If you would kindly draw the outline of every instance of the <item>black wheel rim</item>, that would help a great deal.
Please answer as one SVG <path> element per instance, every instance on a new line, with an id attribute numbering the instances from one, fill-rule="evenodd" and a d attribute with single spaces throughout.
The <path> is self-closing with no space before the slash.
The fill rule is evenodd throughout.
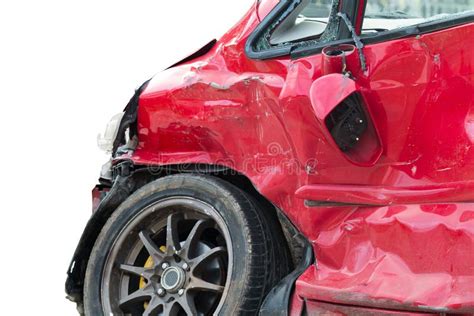
<path id="1" fill-rule="evenodd" d="M 160 201 L 144 208 L 124 227 L 117 237 L 107 258 L 101 284 L 101 300 L 105 315 L 212 315 L 219 311 L 227 294 L 232 266 L 232 250 L 230 237 L 226 224 L 218 212 L 210 205 L 194 198 L 184 197 L 176 197 Z"/>

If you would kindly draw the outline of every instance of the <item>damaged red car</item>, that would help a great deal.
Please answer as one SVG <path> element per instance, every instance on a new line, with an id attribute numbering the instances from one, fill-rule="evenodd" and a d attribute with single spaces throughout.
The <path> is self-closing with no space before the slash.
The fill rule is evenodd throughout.
<path id="1" fill-rule="evenodd" d="M 474 314 L 474 1 L 370 0 L 259 0 L 238 23 L 223 36 L 149 80 L 138 89 L 123 112 L 112 119 L 98 143 L 112 156 L 102 170 L 100 182 L 93 191 L 94 210 L 73 257 L 66 284 L 67 296 L 76 303 L 81 314 L 94 315 L 439 315 Z"/>

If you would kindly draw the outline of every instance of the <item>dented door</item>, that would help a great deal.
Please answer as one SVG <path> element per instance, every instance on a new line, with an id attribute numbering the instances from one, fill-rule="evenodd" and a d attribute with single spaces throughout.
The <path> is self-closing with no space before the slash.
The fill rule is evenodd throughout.
<path id="1" fill-rule="evenodd" d="M 300 278 L 297 284 L 298 295 L 312 301 L 327 302 L 346 305 L 437 313 L 472 313 L 474 309 L 474 145 L 473 129 L 474 57 L 474 26 L 471 12 L 431 18 L 427 21 L 411 17 L 403 20 L 404 26 L 393 27 L 394 21 L 387 22 L 386 30 L 378 24 L 382 14 L 367 7 L 353 23 L 358 37 L 364 45 L 361 51 L 366 67 L 361 67 L 361 59 L 354 61 L 349 73 L 336 72 L 325 73 L 323 65 L 320 74 L 312 84 L 312 105 L 320 127 L 317 137 L 324 140 L 316 145 L 319 165 L 308 177 L 308 183 L 297 190 L 297 196 L 306 201 L 307 210 L 300 214 L 300 222 L 311 222 L 306 231 L 314 245 L 317 263 Z M 353 93 L 360 95 L 359 104 L 366 110 L 382 146 L 382 153 L 375 163 L 364 166 L 351 158 L 348 151 L 341 150 L 334 136 L 324 132 L 326 113 L 341 105 Z M 303 62 L 324 65 L 324 55 L 316 57 L 310 56 L 294 63 L 302 68 Z M 365 133 L 354 147 L 363 148 Z M 327 159 L 328 150 L 323 154 L 323 147 L 333 152 L 332 159 Z M 315 303 L 310 303 L 307 308 L 316 311 Z M 363 20 L 371 12 L 373 18 Z"/>

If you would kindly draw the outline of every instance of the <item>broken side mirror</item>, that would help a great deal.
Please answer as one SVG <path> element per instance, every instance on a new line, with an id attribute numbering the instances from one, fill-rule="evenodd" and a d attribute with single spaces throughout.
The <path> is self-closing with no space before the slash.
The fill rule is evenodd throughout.
<path id="1" fill-rule="evenodd" d="M 326 75 L 334 73 L 345 74 L 353 74 L 359 72 L 360 68 L 360 63 L 359 58 L 354 45 L 346 44 L 341 45 L 325 47 L 322 52 L 322 71 L 323 75 Z"/>
<path id="2" fill-rule="evenodd" d="M 314 82 L 311 87 L 310 92 L 311 103 L 317 118 L 328 141 L 336 145 L 347 159 L 353 163 L 362 166 L 372 166 L 378 161 L 382 154 L 383 149 L 379 134 L 374 123 L 373 117 L 362 92 L 355 81 L 348 76 L 340 73 L 331 73 L 321 77 Z"/>

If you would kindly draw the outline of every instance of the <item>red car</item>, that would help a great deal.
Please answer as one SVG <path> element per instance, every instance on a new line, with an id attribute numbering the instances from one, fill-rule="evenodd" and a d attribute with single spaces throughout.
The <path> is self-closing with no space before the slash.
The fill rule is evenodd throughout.
<path id="1" fill-rule="evenodd" d="M 474 306 L 474 0 L 453 1 L 389 0 L 260 0 L 229 32 L 140 86 L 122 114 L 113 118 L 98 144 L 111 153 L 111 161 L 103 167 L 100 182 L 93 191 L 94 211 L 73 257 L 66 284 L 67 294 L 86 315 L 361 315 L 473 314 Z"/>

